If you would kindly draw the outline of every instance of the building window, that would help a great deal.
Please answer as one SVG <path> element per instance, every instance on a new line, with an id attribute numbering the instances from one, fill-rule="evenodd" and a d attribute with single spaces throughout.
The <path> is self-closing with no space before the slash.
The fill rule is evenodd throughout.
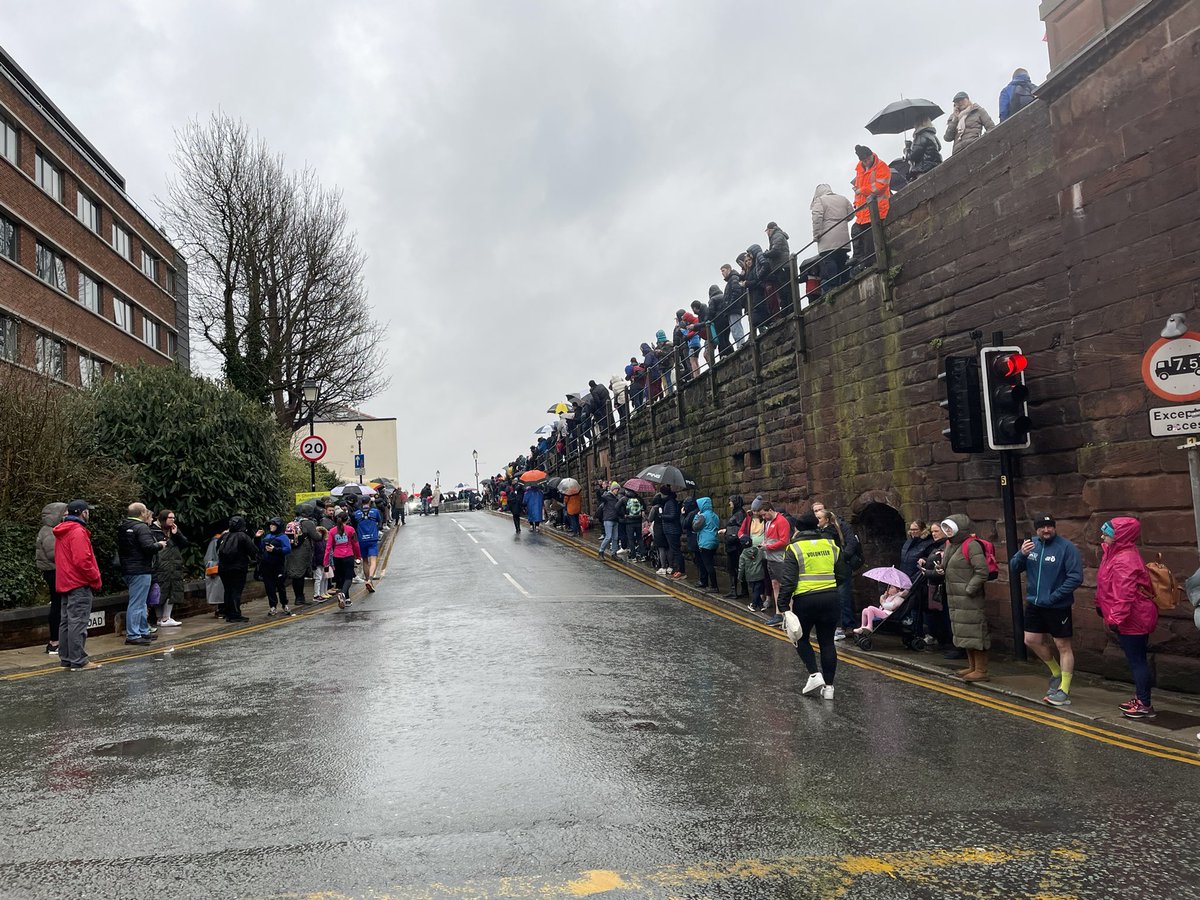
<path id="1" fill-rule="evenodd" d="M 166 290 L 173 297 L 175 296 L 176 288 L 176 275 L 174 270 L 168 268 L 166 271 Z"/>
<path id="2" fill-rule="evenodd" d="M 82 351 L 79 352 L 80 375 L 80 382 L 83 387 L 89 387 L 95 384 L 101 380 L 103 376 L 103 363 L 98 359 L 93 357 Z"/>
<path id="3" fill-rule="evenodd" d="M 0 359 L 15 363 L 19 360 L 18 343 L 18 323 L 10 317 L 0 316 Z"/>
<path id="4" fill-rule="evenodd" d="M 61 379 L 65 377 L 65 347 L 63 343 L 47 335 L 39 335 L 36 342 L 35 365 L 39 373 Z"/>
<path id="5" fill-rule="evenodd" d="M 35 167 L 35 180 L 45 191 L 61 203 L 61 174 L 58 168 L 51 163 L 49 159 L 43 155 L 42 151 L 38 150 L 36 154 Z"/>
<path id="6" fill-rule="evenodd" d="M 77 213 L 80 220 L 89 229 L 98 234 L 100 233 L 100 212 L 98 204 L 83 191 L 78 191 L 77 196 Z"/>
<path id="7" fill-rule="evenodd" d="M 157 282 L 158 260 L 143 247 L 141 254 L 141 269 L 150 279 Z"/>
<path id="8" fill-rule="evenodd" d="M 113 318 L 116 325 L 125 332 L 133 334 L 133 313 L 131 305 L 118 297 L 113 296 Z"/>
<path id="9" fill-rule="evenodd" d="M 62 257 L 43 244 L 38 242 L 36 248 L 36 273 L 37 277 L 65 292 L 66 286 L 65 266 Z"/>
<path id="10" fill-rule="evenodd" d="M 114 222 L 112 226 L 112 246 L 120 255 L 128 260 L 131 260 L 131 253 L 130 238 L 127 231 Z"/>
<path id="11" fill-rule="evenodd" d="M 17 258 L 17 231 L 15 223 L 0 215 L 0 254 L 9 258 L 15 261 Z"/>
<path id="12" fill-rule="evenodd" d="M 15 165 L 19 163 L 18 156 L 18 133 L 14 125 L 6 119 L 0 117 L 0 153 Z"/>
<path id="13" fill-rule="evenodd" d="M 173 360 L 177 360 L 178 348 L 178 342 L 177 335 L 173 332 L 167 331 L 167 355 Z"/>
<path id="14" fill-rule="evenodd" d="M 158 350 L 159 324 L 147 316 L 143 314 L 142 323 L 142 338 L 145 343 Z"/>
<path id="15" fill-rule="evenodd" d="M 94 312 L 100 313 L 100 287 L 98 282 L 90 276 L 81 271 L 79 275 L 79 300 L 86 308 Z"/>

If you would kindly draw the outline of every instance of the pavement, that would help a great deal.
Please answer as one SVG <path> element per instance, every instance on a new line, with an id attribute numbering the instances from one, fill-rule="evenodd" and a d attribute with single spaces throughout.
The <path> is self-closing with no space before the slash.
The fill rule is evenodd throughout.
<path id="1" fill-rule="evenodd" d="M 1078 673 L 1073 680 L 1069 707 L 1053 707 L 1043 702 L 1048 686 L 1049 673 L 1045 665 L 1035 660 L 1017 661 L 1009 651 L 993 650 L 989 660 L 989 681 L 968 685 L 979 692 L 1027 702 L 1042 710 L 1125 734 L 1138 735 L 1181 749 L 1200 753 L 1200 696 L 1155 689 L 1152 699 L 1158 715 L 1154 719 L 1130 720 L 1121 715 L 1118 706 L 1133 695 L 1131 683 L 1111 681 L 1088 673 Z M 913 651 L 904 647 L 898 635 L 882 633 L 874 635 L 871 651 L 861 651 L 851 638 L 838 643 L 839 655 L 891 665 L 945 679 L 950 684 L 968 686 L 952 674 L 965 665 L 965 660 L 945 660 L 939 651 Z M 654 568 L 644 563 L 633 564 L 609 559 L 607 565 L 632 569 L 638 578 L 651 578 L 665 589 L 699 602 L 726 610 L 750 622 L 765 623 L 769 615 L 748 610 L 744 601 L 730 601 L 719 593 L 697 590 L 688 579 L 674 581 L 654 574 Z M 577 538 L 556 529 L 548 529 L 548 534 L 592 557 L 598 557 L 599 538 Z"/>
<path id="2" fill-rule="evenodd" d="M 554 535 L 514 535 L 511 520 L 476 512 L 410 520 L 396 534 L 380 590 L 345 610 L 321 611 L 261 628 L 209 634 L 191 646 L 109 662 L 92 672 L 53 672 L 0 681 L 0 897 L 488 898 L 493 897 L 933 898 L 1196 897 L 1200 769 L 1195 755 L 872 658 L 844 652 L 832 702 L 800 695 L 803 674 L 794 649 L 772 629 L 613 564 L 598 562 Z"/>

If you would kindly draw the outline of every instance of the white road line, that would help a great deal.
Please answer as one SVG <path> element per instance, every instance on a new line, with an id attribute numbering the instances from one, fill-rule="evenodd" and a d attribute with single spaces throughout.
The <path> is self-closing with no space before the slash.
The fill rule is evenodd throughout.
<path id="1" fill-rule="evenodd" d="M 489 554 L 487 550 L 481 547 L 481 551 L 490 562 L 494 565 L 498 565 L 497 561 Z"/>
<path id="2" fill-rule="evenodd" d="M 468 531 L 467 535 L 471 540 L 477 544 L 481 543 L 472 535 Z"/>
<path id="3" fill-rule="evenodd" d="M 455 523 L 459 528 L 465 532 L 467 532 L 466 531 L 465 527 L 460 523 L 456 522 Z"/>
<path id="4" fill-rule="evenodd" d="M 505 578 L 524 596 L 529 597 L 529 593 L 508 573 L 503 573 Z"/>

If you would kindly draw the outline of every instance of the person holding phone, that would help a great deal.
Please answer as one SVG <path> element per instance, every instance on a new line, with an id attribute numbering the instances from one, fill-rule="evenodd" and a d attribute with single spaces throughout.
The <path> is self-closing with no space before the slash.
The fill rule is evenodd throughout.
<path id="1" fill-rule="evenodd" d="M 1050 514 L 1042 514 L 1033 521 L 1036 537 L 1027 538 L 1009 562 L 1010 571 L 1015 578 L 1024 572 L 1026 576 L 1026 602 L 1024 616 L 1024 639 L 1026 646 L 1042 660 L 1050 670 L 1051 676 L 1044 702 L 1056 706 L 1070 705 L 1069 694 L 1074 670 L 1072 608 L 1074 601 L 1074 590 L 1082 584 L 1083 576 L 1081 557 L 1076 547 L 1069 541 L 1057 534 L 1055 518 Z M 1058 660 L 1054 655 L 1054 649 L 1058 650 Z M 1053 640 L 1053 650 L 1047 637 Z"/>

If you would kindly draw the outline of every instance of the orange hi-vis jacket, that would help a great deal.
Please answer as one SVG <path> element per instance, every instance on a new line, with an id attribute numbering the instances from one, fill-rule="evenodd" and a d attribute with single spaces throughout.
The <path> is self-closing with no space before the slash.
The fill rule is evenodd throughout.
<path id="1" fill-rule="evenodd" d="M 876 155 L 873 164 L 868 168 L 860 161 L 856 169 L 855 186 L 855 208 L 859 208 L 856 214 L 856 222 L 860 224 L 868 224 L 870 220 L 869 208 L 864 207 L 874 193 L 878 198 L 878 208 L 881 219 L 887 219 L 890 203 L 890 187 L 891 171 L 888 165 Z"/>

